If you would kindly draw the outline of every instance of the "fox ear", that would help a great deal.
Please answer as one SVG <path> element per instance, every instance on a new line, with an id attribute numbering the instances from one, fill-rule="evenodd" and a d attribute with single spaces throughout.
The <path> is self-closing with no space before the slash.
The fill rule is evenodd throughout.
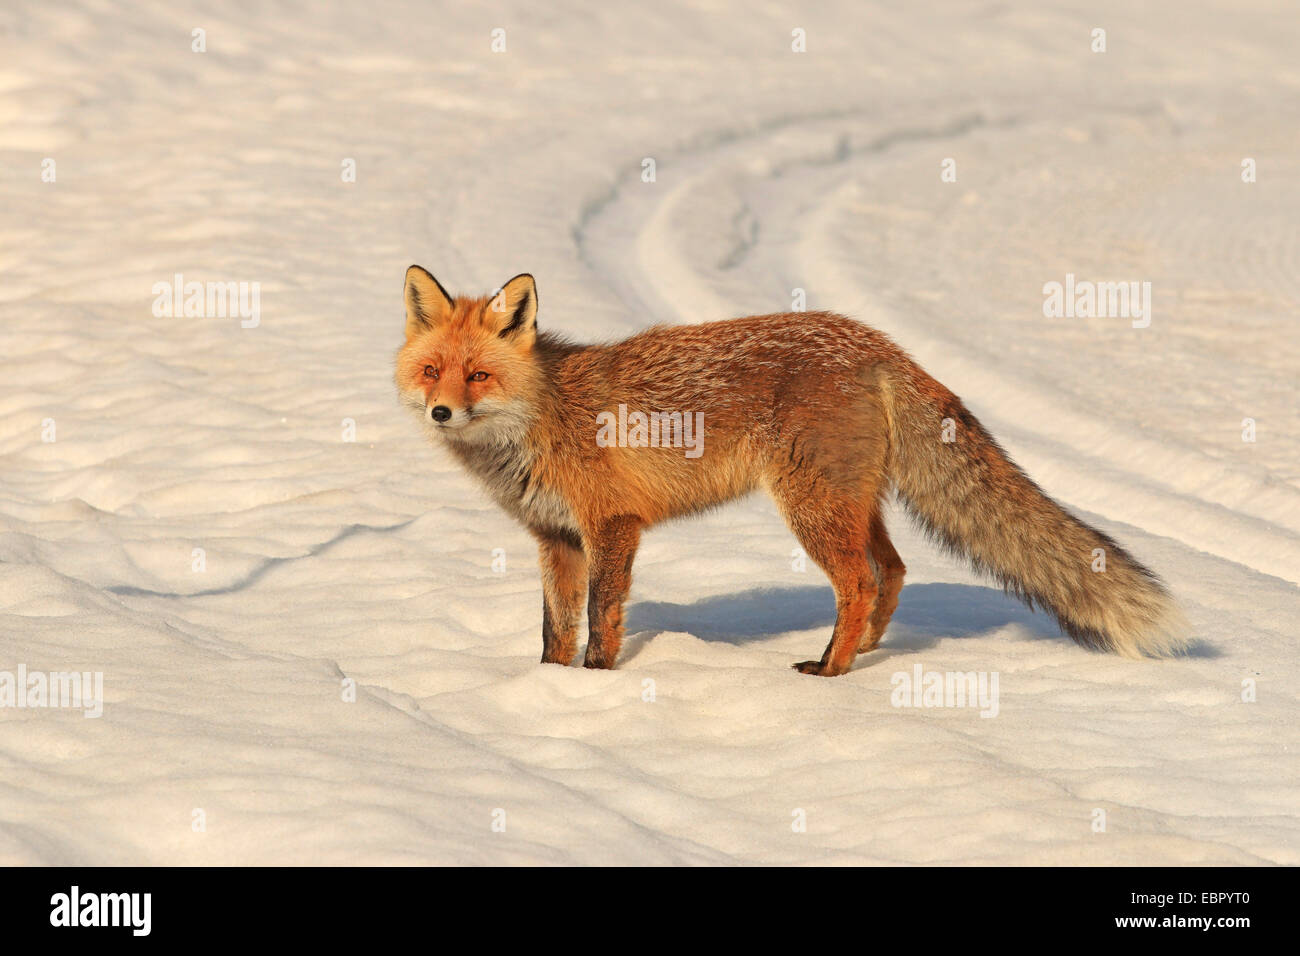
<path id="1" fill-rule="evenodd" d="M 530 342 L 536 337 L 536 319 L 538 303 L 535 281 L 530 274 L 521 274 L 509 280 L 491 300 L 484 314 L 484 325 L 502 337 L 519 344 Z"/>
<path id="2" fill-rule="evenodd" d="M 434 328 L 448 319 L 453 309 L 453 300 L 432 274 L 416 264 L 407 269 L 405 280 L 405 294 L 406 316 L 405 334 L 408 339 L 417 333 Z"/>

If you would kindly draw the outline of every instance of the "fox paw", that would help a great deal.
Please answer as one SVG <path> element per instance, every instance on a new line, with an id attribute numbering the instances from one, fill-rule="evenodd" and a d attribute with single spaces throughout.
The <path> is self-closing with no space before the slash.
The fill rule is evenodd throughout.
<path id="1" fill-rule="evenodd" d="M 837 676 L 843 672 L 824 666 L 821 661 L 804 661 L 792 665 L 793 668 L 804 674 L 818 676 Z"/>

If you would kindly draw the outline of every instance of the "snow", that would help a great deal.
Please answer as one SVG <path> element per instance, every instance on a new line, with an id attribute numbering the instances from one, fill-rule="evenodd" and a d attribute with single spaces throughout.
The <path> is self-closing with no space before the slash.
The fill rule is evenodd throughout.
<path id="1" fill-rule="evenodd" d="M 448 863 L 1300 863 L 1300 676 L 1294 643 L 1300 581 L 1300 366 L 1298 22 L 1285 3 L 1061 3 L 1026 6 L 684 3 L 314 4 L 96 4 L 9 3 L 0 13 L 0 465 L 0 670 L 103 672 L 103 717 L 68 708 L 0 708 L 0 861 L 7 864 Z M 1165 576 L 1196 627 L 1191 656 L 1144 663 L 1092 654 L 925 542 L 897 510 L 889 520 L 910 575 L 882 648 L 833 681 L 797 675 L 789 663 L 820 655 L 835 615 L 831 590 L 763 498 L 649 533 L 638 558 L 620 669 L 608 673 L 540 665 L 540 587 L 531 540 L 420 434 L 395 399 L 390 365 L 402 333 L 402 272 L 417 261 L 455 291 L 485 293 L 522 270 L 538 277 L 542 324 L 581 339 L 614 339 L 646 325 L 790 309 L 792 292 L 885 329 L 960 396 L 1043 486 Z M 1154 320 L 1044 318 L 1042 286 L 1066 277 L 1151 281 Z M 154 316 L 154 283 L 259 282 L 260 318 Z M 997 675 L 998 709 L 893 706 L 894 675 L 925 671 Z M 1092 28 L 1107 29 L 1107 52 L 1090 52 Z M 956 159 L 957 182 L 940 181 L 943 159 Z M 807 53 L 791 52 L 794 28 L 806 29 Z"/>

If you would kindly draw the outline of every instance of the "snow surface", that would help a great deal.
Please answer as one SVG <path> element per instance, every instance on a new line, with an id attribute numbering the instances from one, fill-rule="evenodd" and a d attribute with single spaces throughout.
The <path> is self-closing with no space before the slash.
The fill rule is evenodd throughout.
<path id="1" fill-rule="evenodd" d="M 67 709 L 0 709 L 0 863 L 431 863 L 1300 863 L 1300 677 L 1295 640 L 1300 578 L 1300 341 L 1294 325 L 1300 298 L 1300 22 L 1287 2 L 994 4 L 493 3 L 5 3 L 0 18 L 0 670 L 103 672 L 104 716 Z M 790 308 L 792 292 L 885 329 L 967 402 L 1039 483 L 1162 573 L 1184 605 L 1198 636 L 1190 658 L 1142 663 L 1090 653 L 926 543 L 897 511 L 890 522 L 910 576 L 882 648 L 834 681 L 799 676 L 788 664 L 821 654 L 835 614 L 831 590 L 816 567 L 795 571 L 794 539 L 761 497 L 650 533 L 638 558 L 620 670 L 540 667 L 540 586 L 530 539 L 419 433 L 395 399 L 390 363 L 401 336 L 400 278 L 417 261 L 455 291 L 486 292 L 521 270 L 538 276 L 542 324 L 580 338 L 614 339 L 653 322 L 692 322 Z M 1066 277 L 1151 281 L 1154 320 L 1044 318 L 1042 285 Z M 154 317 L 152 287 L 179 272 L 188 280 L 260 282 L 262 319 Z M 915 668 L 998 674 L 999 710 L 893 707 L 892 675 Z M 1092 28 L 1107 29 L 1107 52 L 1090 52 Z M 956 159 L 957 183 L 940 181 L 943 159 Z M 807 53 L 791 52 L 794 28 L 806 29 Z M 1245 157 L 1256 159 L 1258 182 L 1241 182 Z"/>

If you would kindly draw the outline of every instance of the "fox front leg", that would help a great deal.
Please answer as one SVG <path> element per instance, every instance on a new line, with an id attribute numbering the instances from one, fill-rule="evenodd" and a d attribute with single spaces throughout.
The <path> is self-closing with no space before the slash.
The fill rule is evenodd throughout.
<path id="1" fill-rule="evenodd" d="M 624 516 L 605 523 L 592 538 L 589 544 L 590 573 L 588 607 L 589 639 L 584 664 L 586 668 L 609 669 L 614 667 L 619 651 L 624 631 L 624 606 L 630 587 L 632 566 L 639 541 L 641 522 L 636 518 Z"/>
<path id="2" fill-rule="evenodd" d="M 545 535 L 539 537 L 539 552 L 543 593 L 543 646 L 542 663 L 571 664 L 575 653 L 577 630 L 588 589 L 587 557 L 577 536 Z"/>

